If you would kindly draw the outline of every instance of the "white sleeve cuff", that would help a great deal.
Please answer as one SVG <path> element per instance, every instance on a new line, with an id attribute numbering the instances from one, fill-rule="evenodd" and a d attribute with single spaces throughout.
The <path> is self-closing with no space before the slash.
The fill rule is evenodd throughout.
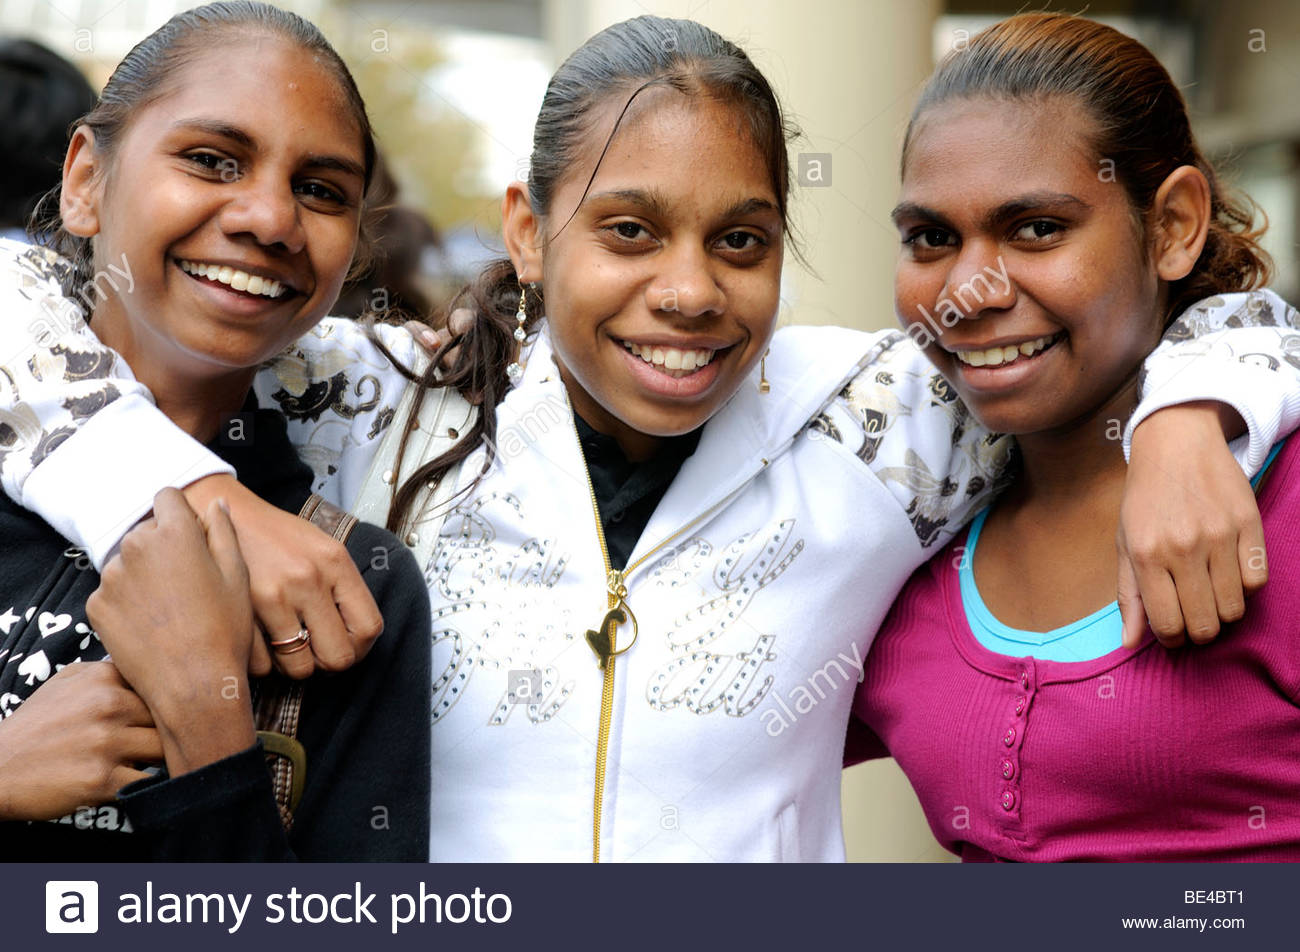
<path id="1" fill-rule="evenodd" d="M 24 486 L 23 505 L 42 516 L 53 528 L 88 552 L 96 569 L 100 569 L 127 531 L 153 509 L 153 497 L 164 487 L 182 488 L 200 478 L 217 473 L 234 474 L 233 468 L 176 426 L 142 395 L 127 394 L 98 411 L 32 471 Z"/>
<path id="2" fill-rule="evenodd" d="M 1151 414 L 1174 405 L 1198 401 L 1215 401 L 1231 406 L 1241 415 L 1249 433 L 1230 442 L 1229 447 L 1248 477 L 1253 477 L 1259 472 L 1274 444 L 1283 435 L 1283 417 L 1293 416 L 1300 397 L 1288 391 L 1289 380 L 1285 375 L 1265 373 L 1249 363 L 1215 363 L 1212 377 L 1194 373 L 1176 373 L 1150 387 L 1131 417 L 1123 433 L 1123 450 L 1127 461 L 1131 452 L 1131 442 L 1134 429 Z"/>

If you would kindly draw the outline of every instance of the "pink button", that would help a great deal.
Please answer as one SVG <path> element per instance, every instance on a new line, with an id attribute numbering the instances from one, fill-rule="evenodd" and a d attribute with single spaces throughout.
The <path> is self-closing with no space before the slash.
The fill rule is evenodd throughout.
<path id="1" fill-rule="evenodd" d="M 1008 812 L 1014 809 L 1016 802 L 1016 798 L 1015 793 L 1009 790 L 1003 792 L 1000 803 L 1003 809 Z"/>
<path id="2" fill-rule="evenodd" d="M 1009 747 L 1012 746 L 1016 738 L 1016 731 L 1014 727 L 1009 727 L 1004 735 L 1003 740 L 1004 745 Z"/>
<path id="3" fill-rule="evenodd" d="M 1029 684 L 1029 679 L 1028 672 L 1022 670 L 1020 677 L 1020 681 L 1022 688 L 1027 689 Z"/>
<path id="4" fill-rule="evenodd" d="M 1010 780 L 1015 774 L 1015 764 L 1009 759 L 1004 759 L 1001 764 L 1001 773 L 1004 779 Z"/>
<path id="5" fill-rule="evenodd" d="M 1026 708 L 1026 696 L 1019 696 L 1015 703 L 1014 712 L 1017 717 L 1021 716 Z"/>

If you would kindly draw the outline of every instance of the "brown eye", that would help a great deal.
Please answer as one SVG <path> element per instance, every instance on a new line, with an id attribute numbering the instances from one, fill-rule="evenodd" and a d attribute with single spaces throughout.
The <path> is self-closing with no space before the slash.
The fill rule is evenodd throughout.
<path id="1" fill-rule="evenodd" d="M 300 183 L 295 190 L 300 194 L 310 198 L 337 204 L 346 204 L 347 199 L 342 193 L 320 182 L 313 182 Z"/>
<path id="2" fill-rule="evenodd" d="M 724 236 L 723 242 L 729 250 L 738 251 L 750 250 L 758 245 L 763 244 L 762 239 L 754 233 L 746 231 L 733 231 Z"/>
<path id="3" fill-rule="evenodd" d="M 926 228 L 915 232 L 904 240 L 904 244 L 909 245 L 919 250 L 932 250 L 953 244 L 952 237 L 948 232 L 938 228 Z"/>
<path id="4" fill-rule="evenodd" d="M 1029 241 L 1042 241 L 1056 236 L 1064 230 L 1064 226 L 1056 222 L 1048 220 L 1036 220 L 1024 224 L 1017 228 L 1013 236 L 1016 240 Z"/>
<path id="5" fill-rule="evenodd" d="M 185 160 L 201 168 L 207 172 L 217 175 L 224 181 L 228 182 L 236 180 L 240 175 L 239 163 L 234 159 L 214 152 L 206 151 L 191 152 L 184 156 Z"/>

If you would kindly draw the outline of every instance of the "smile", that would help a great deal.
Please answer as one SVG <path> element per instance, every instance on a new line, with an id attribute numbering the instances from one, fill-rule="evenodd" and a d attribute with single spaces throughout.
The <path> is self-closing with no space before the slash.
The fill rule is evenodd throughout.
<path id="1" fill-rule="evenodd" d="M 629 341 L 622 341 L 623 346 L 631 353 L 652 366 L 657 370 L 675 378 L 679 378 L 689 375 L 706 366 L 712 361 L 718 351 L 703 349 L 681 349 L 670 347 L 643 345 L 636 344 Z"/>
<path id="2" fill-rule="evenodd" d="M 1010 345 L 979 350 L 954 350 L 953 352 L 960 362 L 973 367 L 993 367 L 1011 364 L 1024 359 L 1032 358 L 1057 342 L 1063 337 L 1063 332 L 1038 338 L 1015 345 Z"/>
<path id="3" fill-rule="evenodd" d="M 177 259 L 180 269 L 197 278 L 202 278 L 225 285 L 233 290 L 252 295 L 275 299 L 284 295 L 288 289 L 281 281 L 267 278 L 234 268 L 182 259 Z"/>

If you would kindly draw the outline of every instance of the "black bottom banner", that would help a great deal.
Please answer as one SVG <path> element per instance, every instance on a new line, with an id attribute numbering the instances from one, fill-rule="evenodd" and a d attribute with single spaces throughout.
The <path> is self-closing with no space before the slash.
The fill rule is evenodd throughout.
<path id="1" fill-rule="evenodd" d="M 795 948 L 935 949 L 961 943 L 974 948 L 1271 950 L 1300 948 L 1300 865 L 958 866 L 954 865 L 740 866 L 534 866 L 304 865 L 300 866 L 0 864 L 1 948 L 262 949 L 452 948 L 457 950 L 646 949 L 758 949 Z"/>

